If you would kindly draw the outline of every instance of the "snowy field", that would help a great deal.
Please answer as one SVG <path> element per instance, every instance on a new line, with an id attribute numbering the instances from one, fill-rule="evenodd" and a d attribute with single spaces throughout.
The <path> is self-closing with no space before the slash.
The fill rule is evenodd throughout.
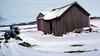
<path id="1" fill-rule="evenodd" d="M 44 35 L 43 32 L 37 31 L 35 27 L 36 27 L 36 25 L 30 26 L 19 26 L 19 28 L 23 30 L 20 30 L 21 33 L 20 35 L 19 33 L 20 38 L 23 39 L 24 42 L 27 42 L 31 44 L 33 46 L 31 47 L 24 47 L 19 45 L 18 43 L 22 41 L 18 41 L 14 39 L 10 39 L 8 43 L 5 44 L 3 39 L 2 41 L 0 50 L 0 56 L 4 56 L 2 55 L 9 56 L 99 56 L 100 54 L 100 20 L 91 20 L 91 24 L 95 25 L 96 26 L 98 27 L 96 28 L 97 27 L 92 27 L 94 31 L 95 31 L 97 32 L 84 33 L 78 34 L 70 32 L 72 33 L 70 33 L 59 37 L 50 35 Z M 27 27 L 33 28 L 31 29 L 24 29 L 22 28 L 26 28 Z M 2 37 L 2 34 L 4 33 L 0 33 L 0 37 Z"/>

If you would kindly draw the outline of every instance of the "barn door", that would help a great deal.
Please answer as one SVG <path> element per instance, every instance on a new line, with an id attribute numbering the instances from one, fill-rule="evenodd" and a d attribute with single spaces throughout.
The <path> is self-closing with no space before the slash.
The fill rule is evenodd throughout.
<path id="1" fill-rule="evenodd" d="M 52 22 L 50 22 L 50 34 L 52 34 Z"/>

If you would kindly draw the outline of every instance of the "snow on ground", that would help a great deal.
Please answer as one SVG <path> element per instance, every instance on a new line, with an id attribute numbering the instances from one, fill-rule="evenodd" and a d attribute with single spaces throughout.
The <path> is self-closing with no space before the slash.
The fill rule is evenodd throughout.
<path id="1" fill-rule="evenodd" d="M 28 41 L 29 43 L 38 45 L 40 47 L 36 47 L 33 49 L 37 50 L 46 51 L 61 52 L 73 50 L 91 50 L 96 49 L 95 47 L 94 49 L 96 43 L 100 42 L 99 38 L 100 40 L 99 36 L 98 38 L 99 34 L 100 33 L 92 33 L 84 35 L 77 36 L 73 37 L 64 37 L 66 36 L 62 37 L 57 37 L 59 38 L 55 37 L 41 36 L 35 36 L 36 34 L 34 36 L 34 33 L 32 34 L 32 32 L 30 33 L 24 33 L 24 35 L 20 37 L 23 39 L 26 39 L 23 41 Z M 85 46 L 81 47 L 75 47 L 75 48 L 70 46 L 70 45 L 74 45 L 75 44 L 82 44 Z M 87 46 L 92 46 L 92 47 L 91 48 Z M 94 34 L 97 35 L 97 37 L 95 36 L 94 35 Z M 96 45 L 98 48 L 99 46 Z M 32 36 L 30 36 L 31 34 L 32 35 Z M 28 34 L 29 34 L 30 34 L 29 36 Z M 91 45 L 95 45 L 93 46 Z M 28 36 L 25 36 L 26 35 Z"/>
<path id="2" fill-rule="evenodd" d="M 36 25 L 23 25 L 21 26 L 15 26 L 19 28 L 19 29 L 28 28 L 32 28 L 33 26 L 33 28 L 38 26 Z"/>
<path id="3" fill-rule="evenodd" d="M 99 29 L 100 27 L 100 20 L 98 19 L 94 19 L 90 21 L 90 24 L 96 25 Z"/>
<path id="4" fill-rule="evenodd" d="M 32 31 L 37 31 L 36 27 L 37 29 L 37 25 L 24 25 L 20 26 L 14 26 L 17 27 L 22 30 L 19 31 L 22 32 L 26 32 L 29 31 L 27 32 Z"/>
<path id="5" fill-rule="evenodd" d="M 10 27 L 0 27 L 0 31 L 3 30 L 10 30 Z"/>
<path id="6" fill-rule="evenodd" d="M 32 44 L 38 45 L 38 47 L 33 47 L 33 49 L 42 51 L 51 52 L 62 52 L 69 51 L 82 50 L 86 50 L 86 51 L 91 50 L 91 52 L 85 52 L 84 51 L 84 55 L 83 54 L 83 53 L 79 54 L 76 54 L 76 56 L 78 55 L 81 56 L 79 55 L 83 56 L 85 55 L 89 56 L 87 55 L 92 55 L 90 56 L 94 55 L 98 56 L 100 51 L 92 51 L 96 49 L 99 50 L 100 50 L 100 39 L 99 41 L 100 37 L 99 38 L 100 34 L 100 33 L 95 32 L 93 32 L 85 34 L 80 34 L 82 35 L 78 34 L 77 35 L 79 36 L 77 36 L 73 33 L 72 32 L 69 36 L 57 37 L 50 35 L 43 35 L 43 33 L 38 31 L 34 31 L 32 32 L 25 32 L 20 34 L 20 36 L 23 40 Z M 99 24 L 100 26 L 100 20 L 97 20 L 97 23 L 96 21 L 92 21 L 90 22 L 98 27 L 98 28 L 95 29 L 100 29 Z M 74 45 L 75 44 L 83 44 L 83 46 L 79 47 L 73 47 L 70 45 Z M 100 32 L 100 30 L 98 31 Z"/>
<path id="7" fill-rule="evenodd" d="M 3 53 L 0 47 L 0 56 L 3 56 Z"/>
<path id="8" fill-rule="evenodd" d="M 33 28 L 37 28 L 37 25 L 21 25 L 21 26 L 13 26 L 13 27 L 17 27 L 22 30 L 21 31 L 29 31 L 30 30 L 30 31 L 33 31 L 34 30 Z M 10 26 L 9 27 L 0 27 L 0 31 L 3 31 L 3 30 L 10 30 Z M 28 30 L 25 30 L 25 29 L 28 29 Z M 36 29 L 35 30 L 36 30 Z"/>
<path id="9" fill-rule="evenodd" d="M 4 56 L 3 55 L 1 48 L 1 43 L 0 44 L 0 56 Z M 2 34 L 4 34 L 4 32 L 0 32 L 0 38 L 2 38 Z M 0 42 L 2 42 L 2 40 L 0 40 Z"/>
<path id="10" fill-rule="evenodd" d="M 4 42 L 1 44 L 3 48 L 2 49 L 2 50 L 5 55 L 6 56 L 48 56 L 46 55 L 50 56 L 54 55 L 54 56 L 58 55 L 56 56 L 63 56 L 63 54 L 50 52 L 48 53 L 40 51 L 37 51 L 33 49 L 20 46 L 16 43 L 16 40 L 12 39 L 11 40 L 10 38 L 9 43 L 5 44 Z"/>
<path id="11" fill-rule="evenodd" d="M 1 43 L 0 44 L 0 56 L 4 56 L 3 55 L 1 48 Z M 1 39 L 0 41 L 1 42 Z"/>
<path id="12" fill-rule="evenodd" d="M 97 28 L 93 28 L 94 30 L 98 29 L 98 32 L 93 32 L 87 33 L 77 34 L 73 33 L 67 34 L 63 36 L 57 37 L 58 36 L 47 35 L 43 35 L 43 32 L 35 30 L 37 29 L 35 28 L 28 30 L 30 29 L 24 29 L 22 30 L 20 35 L 19 35 L 23 40 L 24 41 L 30 43 L 32 45 L 36 45 L 36 46 L 28 48 L 24 47 L 23 47 L 19 45 L 18 44 L 16 40 L 12 39 L 9 40 L 9 44 L 8 42 L 5 46 L 5 44 L 3 41 L 1 45 L 2 46 L 2 50 L 5 55 L 6 56 L 99 56 L 100 54 L 100 29 L 99 31 L 100 27 L 100 20 L 92 20 L 91 23 L 92 24 L 97 26 Z M 69 51 L 85 51 L 87 52 L 77 53 L 65 53 Z M 77 44 L 75 45 L 80 44 L 84 46 L 76 46 L 74 47 L 70 45 L 74 45 Z M 22 28 L 24 28 L 23 26 Z M 8 49 L 7 47 L 8 45 Z"/>

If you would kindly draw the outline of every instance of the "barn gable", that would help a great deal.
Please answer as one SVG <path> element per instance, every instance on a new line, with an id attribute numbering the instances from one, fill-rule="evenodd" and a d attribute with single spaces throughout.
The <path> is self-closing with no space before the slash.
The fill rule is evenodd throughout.
<path id="1" fill-rule="evenodd" d="M 43 31 L 43 21 L 44 21 L 43 17 L 48 13 L 50 12 L 47 11 L 45 12 L 40 12 L 36 19 L 37 19 L 37 26 L 39 31 Z"/>
<path id="2" fill-rule="evenodd" d="M 90 14 L 83 8 L 76 2 L 72 3 L 68 5 L 58 8 L 54 9 L 51 11 L 49 12 L 51 13 L 49 13 L 43 17 L 45 21 L 46 20 L 51 20 L 61 16 L 66 12 L 69 10 L 70 10 L 70 8 L 74 7 L 72 6 L 77 6 L 77 9 L 78 7 L 81 11 L 89 16 Z"/>
<path id="3" fill-rule="evenodd" d="M 49 13 L 51 12 L 48 11 L 42 11 L 44 12 L 40 12 L 36 19 L 43 19 L 43 17 Z"/>
<path id="4" fill-rule="evenodd" d="M 61 15 L 62 17 L 62 15 L 73 7 L 75 6 L 82 12 L 88 16 L 90 15 L 85 9 L 76 2 L 72 3 L 70 7 L 64 11 Z M 64 7 L 66 7 L 65 5 Z M 68 6 L 68 5 L 67 4 L 67 6 Z"/>
<path id="5" fill-rule="evenodd" d="M 54 33 L 53 34 L 58 36 L 59 34 L 60 36 L 69 32 L 73 31 L 78 28 L 89 27 L 90 22 L 89 21 L 89 16 L 90 14 L 76 2 L 75 2 L 73 3 L 72 3 L 68 5 L 58 8 L 54 9 L 48 13 L 44 15 L 45 16 L 40 19 L 37 19 L 37 20 L 40 25 L 40 22 L 38 20 L 43 20 L 41 21 L 42 23 L 41 27 L 40 27 L 45 34 L 48 34 L 46 33 L 50 34 Z"/>

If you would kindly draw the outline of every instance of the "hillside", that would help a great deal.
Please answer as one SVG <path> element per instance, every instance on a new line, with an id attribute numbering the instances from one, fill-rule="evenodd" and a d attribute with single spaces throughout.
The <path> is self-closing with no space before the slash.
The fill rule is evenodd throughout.
<path id="1" fill-rule="evenodd" d="M 22 29 L 26 27 L 31 27 L 31 24 L 30 26 L 26 25 L 28 26 L 19 26 L 21 34 L 19 36 L 22 40 L 23 41 L 19 41 L 14 39 L 10 39 L 8 43 L 4 43 L 4 39 L 3 42 L 1 44 L 2 51 L 5 56 L 99 56 L 100 54 L 100 39 L 99 41 L 100 37 L 99 38 L 100 34 L 100 20 L 91 20 L 91 24 L 96 25 L 94 26 L 98 26 L 96 27 L 98 28 L 92 27 L 93 28 L 93 32 L 87 33 L 83 33 L 79 34 L 71 32 L 68 34 L 62 35 L 64 36 L 60 36 L 56 37 L 58 36 L 48 35 L 44 35 L 43 32 L 37 31 L 37 28 L 27 29 Z M 31 44 L 31 47 L 28 47 L 20 46 L 19 43 L 23 43 L 24 42 Z M 34 27 L 33 25 L 32 27 Z M 3 34 L 2 32 L 1 34 Z"/>

